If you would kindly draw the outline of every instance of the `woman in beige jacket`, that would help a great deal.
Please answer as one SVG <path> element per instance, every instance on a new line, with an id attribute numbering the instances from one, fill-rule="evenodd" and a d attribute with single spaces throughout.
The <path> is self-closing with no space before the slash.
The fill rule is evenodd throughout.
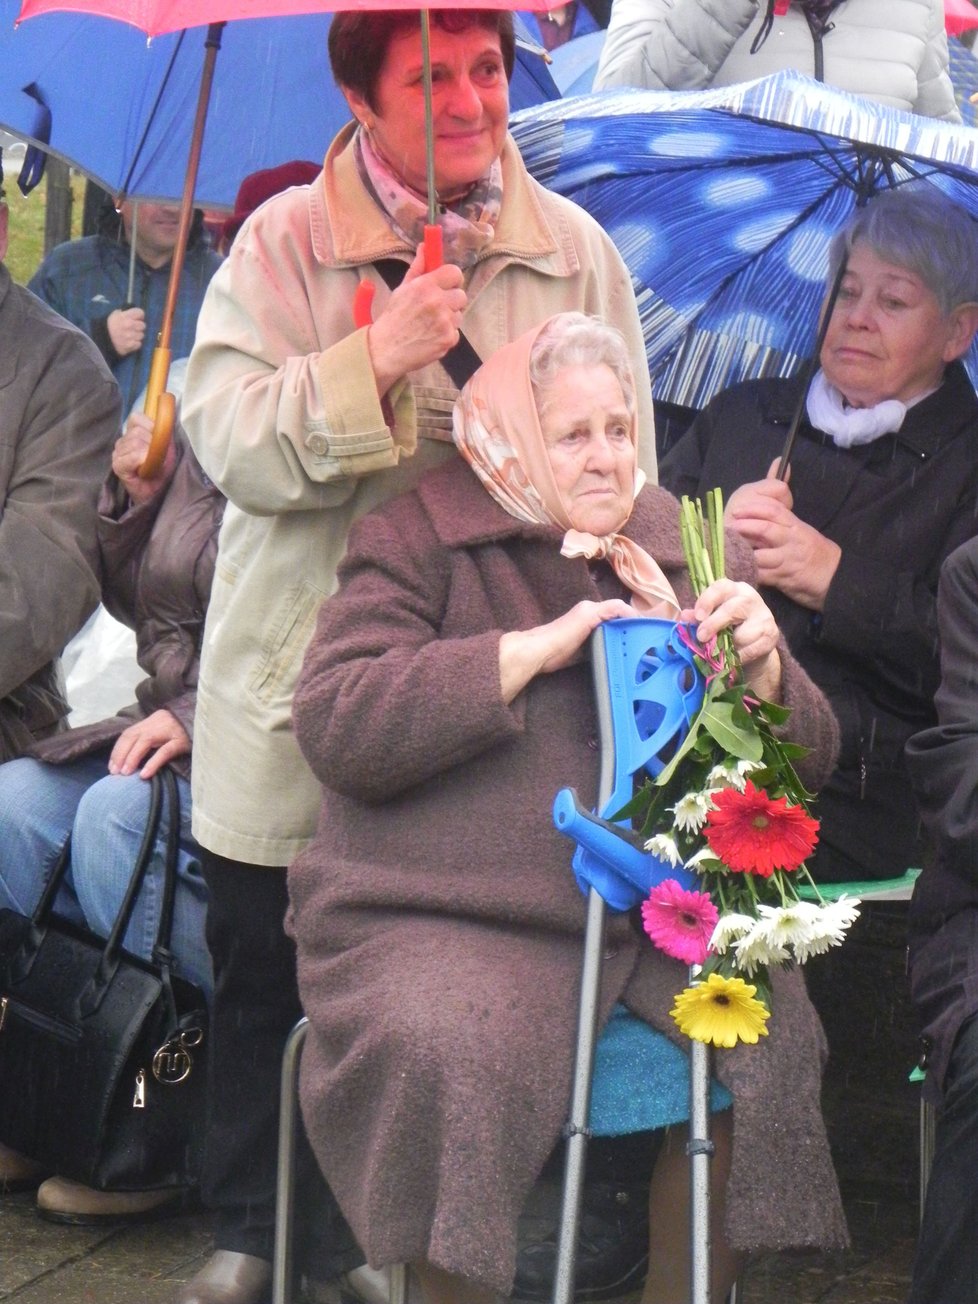
<path id="1" fill-rule="evenodd" d="M 604 316 L 623 330 L 638 377 L 642 462 L 654 472 L 653 421 L 643 341 L 628 272 L 611 242 L 590 217 L 530 179 L 506 130 L 513 37 L 508 13 L 433 11 L 435 170 L 446 249 L 445 266 L 426 273 L 417 251 L 424 216 L 425 160 L 418 15 L 343 13 L 333 20 L 329 45 L 333 69 L 357 119 L 331 145 L 320 179 L 269 201 L 245 224 L 206 298 L 188 376 L 182 416 L 202 465 L 228 498 L 203 652 L 195 741 L 194 834 L 204 847 L 210 899 L 208 927 L 216 984 L 211 1047 L 217 1065 L 248 1062 L 248 1073 L 216 1073 L 204 1196 L 216 1213 L 217 1254 L 181 1296 L 182 1304 L 248 1304 L 261 1297 L 270 1273 L 278 1064 L 285 1037 L 300 1013 L 292 943 L 284 936 L 285 868 L 315 833 L 320 788 L 297 748 L 290 725 L 293 689 L 321 600 L 331 592 L 351 521 L 386 498 L 410 488 L 426 468 L 451 457 L 452 352 L 462 330 L 480 358 L 560 309 L 578 309 Z M 355 329 L 351 305 L 362 278 L 376 286 L 373 326 Z M 393 290 L 385 281 L 393 266 L 404 278 Z"/>

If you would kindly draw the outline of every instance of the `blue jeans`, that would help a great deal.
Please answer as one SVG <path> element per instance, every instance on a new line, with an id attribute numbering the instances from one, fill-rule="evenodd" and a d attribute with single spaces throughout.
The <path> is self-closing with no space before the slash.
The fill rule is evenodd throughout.
<path id="1" fill-rule="evenodd" d="M 56 903 L 57 913 L 106 938 L 116 917 L 140 847 L 148 815 L 150 784 L 137 776 L 108 776 L 106 754 L 56 766 L 23 757 L 0 765 L 0 905 L 30 915 L 70 833 L 72 862 Z M 200 850 L 192 837 L 190 784 L 177 777 L 180 800 L 180 833 L 171 948 L 177 973 L 201 986 L 209 1000 L 214 984 L 204 930 L 207 892 L 200 866 Z M 162 892 L 163 857 L 169 814 L 165 800 L 157 845 L 123 941 L 127 950 L 144 959 L 152 958 Z"/>
<path id="2" fill-rule="evenodd" d="M 935 1151 L 919 1237 L 908 1304 L 961 1304 L 978 1299 L 978 1074 L 978 1016 L 965 1023 L 958 1032 L 948 1069 L 943 1099 L 937 1121 Z"/>

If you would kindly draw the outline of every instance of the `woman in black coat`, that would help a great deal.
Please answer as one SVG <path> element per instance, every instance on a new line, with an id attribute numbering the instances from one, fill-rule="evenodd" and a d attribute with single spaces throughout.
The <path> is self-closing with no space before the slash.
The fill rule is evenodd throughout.
<path id="1" fill-rule="evenodd" d="M 978 231 L 969 215 L 935 193 L 911 189 L 883 193 L 859 210 L 831 246 L 829 282 L 845 256 L 846 272 L 806 400 L 787 483 L 773 478 L 791 419 L 803 393 L 801 380 L 752 380 L 718 395 L 661 463 L 661 482 L 679 496 L 721 486 L 726 500 L 726 524 L 752 544 L 764 595 L 796 656 L 830 700 L 842 732 L 841 761 L 819 800 L 820 844 L 811 866 L 817 879 L 888 878 L 921 861 L 919 824 L 903 754 L 908 737 L 934 722 L 933 698 L 939 675 L 935 603 L 940 565 L 953 549 L 978 531 L 978 400 L 960 361 L 978 327 Z"/>

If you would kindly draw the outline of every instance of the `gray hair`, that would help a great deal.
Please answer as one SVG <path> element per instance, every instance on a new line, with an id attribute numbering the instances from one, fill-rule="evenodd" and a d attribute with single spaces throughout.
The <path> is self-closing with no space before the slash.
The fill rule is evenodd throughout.
<path id="1" fill-rule="evenodd" d="M 882 260 L 915 273 L 935 295 L 945 317 L 963 303 L 978 302 L 978 224 L 965 210 L 932 187 L 909 184 L 904 187 L 880 192 L 854 214 L 845 227 L 835 235 L 830 246 L 828 284 L 832 285 L 843 259 L 847 259 L 856 243 L 865 243 Z"/>
<path id="2" fill-rule="evenodd" d="M 566 312 L 555 315 L 547 322 L 534 341 L 529 357 L 529 375 L 538 411 L 542 414 L 551 400 L 554 381 L 558 372 L 565 367 L 607 365 L 620 384 L 629 414 L 634 416 L 636 411 L 635 384 L 628 350 L 623 336 L 617 329 L 598 318 L 578 312 Z"/>

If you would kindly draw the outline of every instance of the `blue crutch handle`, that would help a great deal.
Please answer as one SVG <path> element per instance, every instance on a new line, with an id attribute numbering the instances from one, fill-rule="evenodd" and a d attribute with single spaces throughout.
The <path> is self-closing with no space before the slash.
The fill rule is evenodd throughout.
<path id="1" fill-rule="evenodd" d="M 628 910 L 646 898 L 651 888 L 666 879 L 672 878 L 688 889 L 695 887 L 695 875 L 682 867 L 673 867 L 639 845 L 633 832 L 625 826 L 602 819 L 587 810 L 580 802 L 575 789 L 561 789 L 554 800 L 553 817 L 556 828 L 578 844 L 571 864 L 578 884 L 585 895 L 591 886 L 601 895 L 609 908 L 619 911 Z"/>
<path id="2" fill-rule="evenodd" d="M 624 912 L 639 903 L 657 883 L 671 877 L 688 889 L 696 886 L 696 876 L 682 868 L 674 868 L 644 849 L 627 823 L 614 823 L 611 818 L 632 799 L 636 779 L 644 774 L 655 779 L 685 734 L 703 701 L 705 686 L 692 651 L 678 634 L 677 623 L 649 617 L 606 621 L 591 637 L 600 641 L 600 657 L 592 644 L 595 666 L 603 666 L 605 673 L 595 672 L 595 687 L 602 752 L 602 794 L 610 793 L 596 814 L 585 810 L 573 789 L 561 790 L 554 802 L 553 817 L 556 829 L 578 843 L 572 863 L 577 882 L 585 895 L 592 886 L 612 909 Z"/>

